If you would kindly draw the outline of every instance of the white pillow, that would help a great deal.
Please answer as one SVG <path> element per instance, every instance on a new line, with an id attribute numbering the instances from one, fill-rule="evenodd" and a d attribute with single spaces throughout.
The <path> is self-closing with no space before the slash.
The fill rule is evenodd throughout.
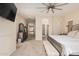
<path id="1" fill-rule="evenodd" d="M 75 36 L 78 31 L 70 31 L 68 34 L 68 36 L 75 37 Z"/>
<path id="2" fill-rule="evenodd" d="M 78 31 L 75 35 L 76 38 L 79 38 L 79 33 Z"/>

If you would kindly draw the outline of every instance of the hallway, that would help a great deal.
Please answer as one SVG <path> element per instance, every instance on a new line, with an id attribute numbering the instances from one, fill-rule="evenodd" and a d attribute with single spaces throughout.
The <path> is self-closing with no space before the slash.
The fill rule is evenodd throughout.
<path id="1" fill-rule="evenodd" d="M 46 54 L 43 44 L 43 42 L 39 40 L 29 40 L 31 41 L 27 41 L 22 44 L 21 47 L 16 50 L 11 56 L 46 56 Z"/>

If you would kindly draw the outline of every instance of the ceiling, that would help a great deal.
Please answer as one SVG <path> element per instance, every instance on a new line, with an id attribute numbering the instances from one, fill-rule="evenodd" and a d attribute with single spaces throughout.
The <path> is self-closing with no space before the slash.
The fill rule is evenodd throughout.
<path id="1" fill-rule="evenodd" d="M 23 14 L 26 18 L 26 16 L 30 17 L 34 17 L 38 15 L 62 15 L 66 14 L 72 11 L 74 11 L 78 9 L 79 9 L 79 3 L 70 3 L 66 5 L 65 5 L 58 7 L 64 10 L 53 10 L 56 12 L 54 14 L 50 11 L 49 13 L 43 12 L 41 11 L 45 10 L 46 11 L 45 9 L 38 9 L 38 7 L 45 7 L 43 4 L 39 3 L 15 3 L 15 4 L 19 11 L 19 13 Z"/>

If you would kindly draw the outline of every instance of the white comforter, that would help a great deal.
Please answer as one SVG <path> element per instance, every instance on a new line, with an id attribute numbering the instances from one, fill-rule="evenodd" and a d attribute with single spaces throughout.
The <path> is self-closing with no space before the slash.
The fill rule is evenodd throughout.
<path id="1" fill-rule="evenodd" d="M 67 55 L 71 54 L 75 52 L 79 52 L 79 39 L 67 36 L 63 35 L 50 35 L 50 37 L 54 39 L 62 45 L 63 49 L 63 53 L 66 55 Z"/>

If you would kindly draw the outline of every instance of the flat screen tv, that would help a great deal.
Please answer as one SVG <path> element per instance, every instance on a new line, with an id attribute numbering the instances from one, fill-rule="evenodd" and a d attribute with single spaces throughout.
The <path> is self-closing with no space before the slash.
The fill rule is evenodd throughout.
<path id="1" fill-rule="evenodd" d="M 0 3 L 0 16 L 7 19 L 8 20 L 13 21 L 14 23 L 15 20 L 17 8 L 16 8 L 15 4 L 11 3 Z"/>

